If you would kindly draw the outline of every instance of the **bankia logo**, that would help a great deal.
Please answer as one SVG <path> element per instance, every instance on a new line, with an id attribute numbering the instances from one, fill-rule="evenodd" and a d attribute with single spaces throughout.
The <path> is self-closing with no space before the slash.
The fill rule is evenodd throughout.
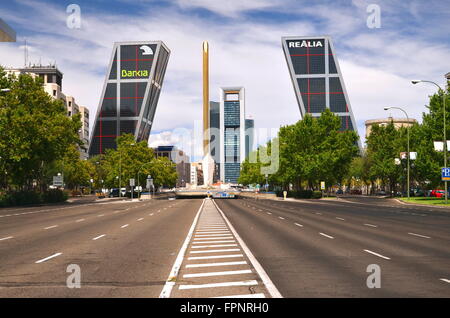
<path id="1" fill-rule="evenodd" d="M 323 47 L 323 40 L 304 40 L 300 41 L 289 41 L 288 43 L 288 47 L 291 48 L 301 48 L 306 47 L 310 48 Z"/>
<path id="2" fill-rule="evenodd" d="M 127 70 L 122 69 L 121 72 L 121 76 L 122 78 L 127 77 L 148 77 L 149 73 L 148 74 L 148 70 Z"/>

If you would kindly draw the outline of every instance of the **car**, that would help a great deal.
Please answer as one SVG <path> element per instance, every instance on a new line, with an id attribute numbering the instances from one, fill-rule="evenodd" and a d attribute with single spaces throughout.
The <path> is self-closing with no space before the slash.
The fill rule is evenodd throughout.
<path id="1" fill-rule="evenodd" d="M 379 196 L 386 195 L 386 191 L 382 190 L 381 190 L 377 192 L 376 195 L 381 195 Z"/>
<path id="2" fill-rule="evenodd" d="M 445 196 L 445 191 L 440 189 L 435 189 L 437 190 L 432 190 L 430 194 L 430 198 L 431 197 L 441 198 Z"/>
<path id="3" fill-rule="evenodd" d="M 342 189 L 338 189 L 336 192 L 336 195 L 340 195 L 344 194 L 344 193 Z"/>

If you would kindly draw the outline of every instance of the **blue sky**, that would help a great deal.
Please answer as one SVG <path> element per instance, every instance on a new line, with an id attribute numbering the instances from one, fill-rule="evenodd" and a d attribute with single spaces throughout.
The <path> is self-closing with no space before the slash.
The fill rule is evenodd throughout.
<path id="1" fill-rule="evenodd" d="M 427 96 L 435 91 L 432 86 L 410 84 L 411 79 L 429 79 L 444 85 L 443 74 L 450 72 L 450 38 L 445 21 L 450 21 L 450 1 L 395 1 L 355 0 L 351 1 L 253 0 L 172 0 L 168 1 L 140 0 L 55 1 L 13 0 L 0 3 L 0 17 L 17 31 L 18 43 L 0 43 L 0 63 L 5 66 L 23 66 L 23 42 L 25 37 L 30 46 L 29 62 L 44 64 L 55 61 L 64 75 L 63 91 L 68 95 L 73 95 L 79 104 L 88 106 L 91 112 L 91 124 L 96 112 L 113 42 L 132 40 L 163 40 L 172 51 L 150 141 L 151 145 L 176 143 L 179 139 L 174 129 L 183 127 L 191 129 L 201 117 L 201 45 L 203 40 L 209 40 L 211 51 L 211 100 L 218 99 L 218 89 L 222 86 L 244 86 L 246 90 L 246 113 L 254 118 L 257 128 L 277 128 L 281 125 L 291 124 L 301 118 L 279 40 L 282 36 L 303 35 L 328 35 L 332 37 L 360 134 L 364 142 L 364 120 L 385 117 L 384 106 L 399 106 L 405 108 L 410 116 L 420 120 L 422 112 L 426 111 Z M 71 2 L 81 6 L 82 29 L 77 30 L 66 27 L 66 8 Z M 381 29 L 367 28 L 367 5 L 377 3 L 381 10 Z M 195 146 L 187 145 L 189 153 L 193 154 Z M 391 113 L 395 117 L 401 117 L 396 113 Z"/>

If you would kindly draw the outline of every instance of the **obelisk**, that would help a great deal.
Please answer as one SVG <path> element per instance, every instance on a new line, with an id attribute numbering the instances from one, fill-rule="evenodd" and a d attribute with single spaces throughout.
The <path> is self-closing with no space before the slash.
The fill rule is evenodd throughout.
<path id="1" fill-rule="evenodd" d="M 203 41 L 203 49 L 202 53 L 203 57 L 203 158 L 202 165 L 204 182 L 204 186 L 207 187 L 211 186 L 213 182 L 214 165 L 214 161 L 210 154 L 210 133 L 209 116 L 209 46 L 207 41 Z"/>

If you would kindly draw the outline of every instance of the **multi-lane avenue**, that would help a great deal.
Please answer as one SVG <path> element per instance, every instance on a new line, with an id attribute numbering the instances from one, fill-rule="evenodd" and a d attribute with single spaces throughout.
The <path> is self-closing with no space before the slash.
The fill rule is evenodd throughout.
<path id="1" fill-rule="evenodd" d="M 450 209 L 405 205 L 389 199 L 367 198 L 346 198 L 330 200 L 293 200 L 289 201 L 258 199 L 248 197 L 235 200 L 186 199 L 174 200 L 165 199 L 136 202 L 115 200 L 33 207 L 0 209 L 0 297 L 450 297 Z M 72 263 L 80 268 L 81 288 L 69 288 L 66 282 L 71 272 L 67 269 Z M 367 280 L 374 265 L 380 269 L 379 288 L 368 288 Z"/>

